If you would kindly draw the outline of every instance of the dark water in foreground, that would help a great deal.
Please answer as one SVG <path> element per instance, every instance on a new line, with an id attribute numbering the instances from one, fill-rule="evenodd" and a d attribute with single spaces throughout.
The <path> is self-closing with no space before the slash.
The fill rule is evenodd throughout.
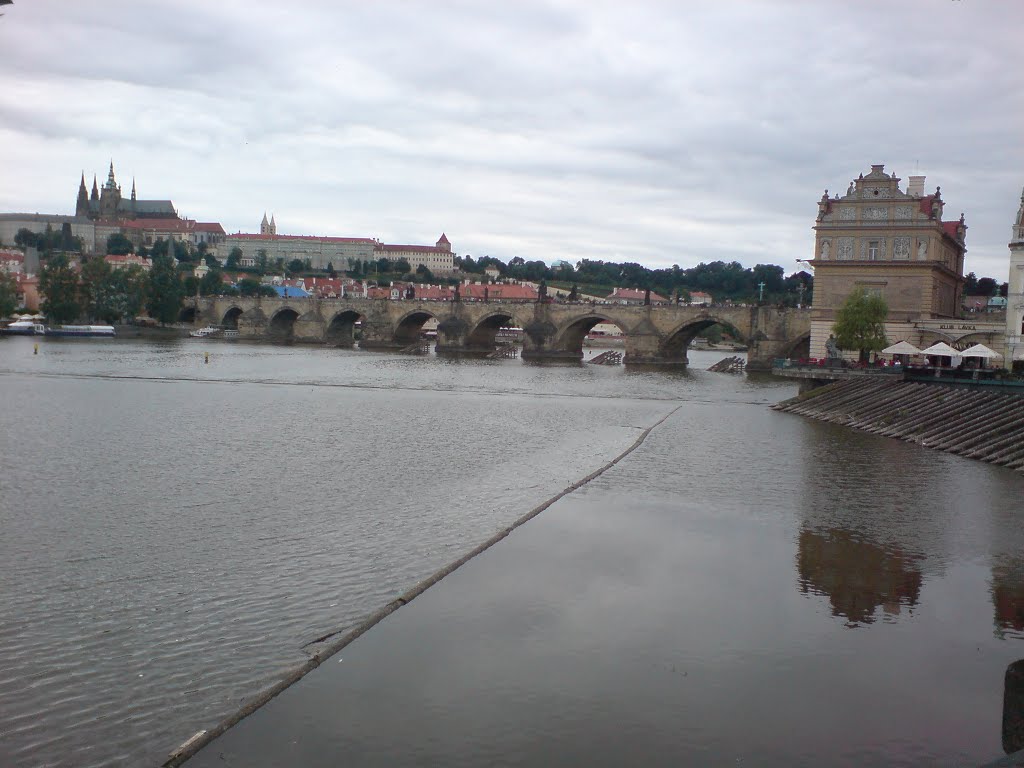
<path id="1" fill-rule="evenodd" d="M 683 405 L 637 452 L 394 615 L 201 755 L 198 765 L 444 764 L 572 764 L 957 765 L 1000 755 L 1002 677 L 1007 663 L 1024 656 L 1024 535 L 1019 508 L 1024 479 L 1010 471 L 769 411 L 765 405 L 792 394 L 792 386 L 706 373 L 631 373 L 620 368 L 538 368 L 515 361 L 459 363 L 338 351 L 217 344 L 57 343 L 32 356 L 30 341 L 0 341 L 0 450 L 5 458 L 0 483 L 0 765 L 142 765 L 159 763 L 170 749 L 304 658 L 303 646 L 324 632 L 343 629 L 627 447 L 642 429 Z M 722 355 L 692 352 L 693 368 L 705 367 Z"/>

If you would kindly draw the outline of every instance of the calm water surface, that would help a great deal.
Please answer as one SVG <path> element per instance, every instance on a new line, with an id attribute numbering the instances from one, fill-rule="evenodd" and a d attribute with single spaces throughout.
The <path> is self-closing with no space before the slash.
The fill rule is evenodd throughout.
<path id="1" fill-rule="evenodd" d="M 573 494 L 350 647 L 366 664 L 326 666 L 289 691 L 300 709 L 316 689 L 330 700 L 315 711 L 342 713 L 311 752 L 286 758 L 293 764 L 365 764 L 603 763 L 640 755 L 719 764 L 745 756 L 753 764 L 890 764 L 929 756 L 939 764 L 998 755 L 1002 670 L 1024 654 L 1024 542 L 1018 509 L 1024 482 L 1013 472 L 768 411 L 766 405 L 794 393 L 792 385 L 702 372 L 722 353 L 693 353 L 688 373 L 634 373 L 619 367 L 534 367 L 517 360 L 463 363 L 346 351 L 211 343 L 59 342 L 0 340 L 0 449 L 5 458 L 0 483 L 0 765 L 153 765 L 193 732 L 212 724 L 305 657 L 304 646 L 326 632 L 343 629 L 626 448 L 642 429 L 682 406 L 638 451 L 582 491 Z M 231 734 L 270 756 L 256 729 L 266 709 Z M 401 717 L 407 738 L 383 738 Z"/>

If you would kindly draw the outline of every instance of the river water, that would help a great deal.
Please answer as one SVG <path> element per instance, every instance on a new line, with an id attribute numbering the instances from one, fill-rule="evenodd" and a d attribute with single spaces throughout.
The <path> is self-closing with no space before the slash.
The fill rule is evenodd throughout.
<path id="1" fill-rule="evenodd" d="M 759 750 L 772 757 L 759 765 L 897 763 L 904 758 L 952 765 L 999 755 L 1003 669 L 1024 654 L 1024 530 L 1019 509 L 1024 480 L 1014 472 L 770 411 L 767 405 L 796 393 L 791 383 L 706 372 L 723 353 L 693 352 L 688 372 L 641 372 L 606 366 L 532 366 L 517 360 L 463 362 L 330 349 L 221 343 L 58 340 L 0 339 L 0 456 L 0 617 L 0 764 L 16 766 L 155 765 L 192 733 L 210 726 L 306 657 L 305 646 L 325 633 L 344 629 L 627 448 L 641 432 L 678 407 L 636 452 L 589 486 L 566 497 L 521 530 L 529 546 L 499 544 L 463 606 L 498 604 L 507 573 L 548 612 L 587 631 L 583 650 L 550 635 L 554 669 L 520 657 L 519 629 L 492 622 L 490 642 L 507 644 L 508 677 L 483 678 L 492 694 L 558 685 L 559 697 L 529 696 L 503 714 L 554 721 L 574 746 L 552 752 L 511 737 L 486 740 L 512 764 L 544 764 L 551 754 L 595 764 L 617 753 L 604 737 L 627 719 L 621 748 L 635 740 L 664 747 L 660 754 L 720 764 Z M 603 575 L 609 595 L 582 602 L 565 570 L 565 557 Z M 470 733 L 476 690 L 448 714 Z M 596 712 L 587 700 L 613 686 L 621 708 Z M 680 707 L 687 714 L 685 738 L 660 723 Z M 671 694 L 657 687 L 682 670 L 692 684 Z M 459 582 L 446 580 L 425 595 L 457 595 Z M 414 617 L 432 605 L 421 598 L 398 612 Z M 607 644 L 625 652 L 626 664 L 611 664 Z M 456 764 L 457 751 L 434 755 L 434 764 Z M 414 763 L 393 751 L 376 764 Z M 787 739 L 778 733 L 780 721 L 804 732 Z M 377 728 L 389 721 L 383 695 Z M 836 761 L 835 743 L 854 744 Z"/>

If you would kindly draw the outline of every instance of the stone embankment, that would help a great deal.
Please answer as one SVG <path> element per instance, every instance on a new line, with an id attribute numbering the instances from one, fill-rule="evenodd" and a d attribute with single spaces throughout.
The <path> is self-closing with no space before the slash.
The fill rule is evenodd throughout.
<path id="1" fill-rule="evenodd" d="M 981 388 L 963 389 L 931 384 L 895 381 L 845 380 L 822 387 L 775 405 L 774 409 L 853 427 L 862 431 L 917 443 L 924 446 L 1024 471 L 1024 396 L 1017 392 L 994 391 Z"/>

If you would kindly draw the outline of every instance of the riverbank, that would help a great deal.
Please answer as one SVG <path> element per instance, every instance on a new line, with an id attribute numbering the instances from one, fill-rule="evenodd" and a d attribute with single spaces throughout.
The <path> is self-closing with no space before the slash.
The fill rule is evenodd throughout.
<path id="1" fill-rule="evenodd" d="M 1024 396 L 1016 391 L 1003 391 L 980 385 L 971 388 L 955 387 L 939 384 L 876 380 L 843 380 L 811 391 L 772 407 L 777 410 L 851 427 L 869 433 L 916 443 L 924 447 L 940 450 L 1024 472 Z"/>

